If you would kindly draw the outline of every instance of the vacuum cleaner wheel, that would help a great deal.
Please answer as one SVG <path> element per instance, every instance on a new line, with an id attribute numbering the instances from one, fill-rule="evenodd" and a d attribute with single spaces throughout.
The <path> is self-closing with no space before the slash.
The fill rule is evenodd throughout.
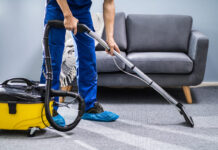
<path id="1" fill-rule="evenodd" d="M 35 127 L 32 127 L 28 129 L 27 132 L 27 136 L 30 137 L 34 137 L 36 133 L 37 130 L 41 130 L 40 129 Z"/>

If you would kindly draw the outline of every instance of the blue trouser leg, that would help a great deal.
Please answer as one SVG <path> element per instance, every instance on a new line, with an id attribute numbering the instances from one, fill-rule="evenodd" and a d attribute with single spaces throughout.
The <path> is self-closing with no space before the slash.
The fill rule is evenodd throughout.
<path id="1" fill-rule="evenodd" d="M 95 102 L 97 98 L 97 83 L 96 62 L 95 49 L 94 40 L 89 37 L 83 33 L 78 33 L 74 38 L 77 46 L 76 50 L 77 62 L 77 78 L 79 90 L 79 93 L 81 96 L 85 101 L 86 106 L 86 110 L 87 110 L 93 107 Z M 60 85 L 59 80 L 60 72 L 61 68 L 62 58 L 64 48 L 65 34 L 65 30 L 63 29 L 57 29 L 53 28 L 50 30 L 49 37 L 49 46 L 52 59 L 53 78 L 52 85 L 52 89 L 58 90 Z M 93 29 L 93 26 L 90 13 L 84 13 L 81 15 L 79 14 L 75 16 L 78 18 L 80 23 L 84 23 L 92 29 Z M 42 72 L 40 80 L 40 83 L 45 83 L 45 79 Z M 47 17 L 45 21 L 45 23 L 49 20 L 54 19 L 53 16 L 51 18 Z M 58 101 L 58 97 L 55 97 L 55 101 Z M 43 64 L 43 69 L 45 70 L 44 66 Z"/>
<path id="2" fill-rule="evenodd" d="M 63 51 L 64 50 L 65 34 L 65 29 L 61 29 L 51 28 L 49 34 L 49 46 L 52 62 L 53 79 L 52 82 L 52 89 L 59 90 L 60 84 L 59 79 L 61 67 Z M 43 74 L 41 72 L 40 83 L 45 83 L 45 79 L 46 80 Z M 43 63 L 42 70 L 46 71 L 45 70 L 45 63 L 43 59 Z M 59 98 L 57 97 L 55 97 L 55 101 L 59 101 Z M 55 108 L 56 109 L 57 109 L 56 105 Z"/>
<path id="3" fill-rule="evenodd" d="M 95 102 L 97 98 L 97 80 L 96 63 L 95 44 L 93 39 L 83 33 L 77 33 L 74 37 L 77 46 L 75 55 L 76 53 L 77 63 L 76 61 L 77 69 L 77 81 L 79 89 L 79 93 L 85 101 L 86 106 L 86 110 L 87 110 L 93 107 Z M 78 16 L 76 16 L 79 20 L 79 22 L 85 24 L 93 30 L 93 26 L 91 18 L 90 13 L 89 13 Z"/>
<path id="4" fill-rule="evenodd" d="M 97 81 L 96 64 L 96 60 L 95 51 L 94 42 L 91 38 L 84 34 L 79 33 L 75 36 L 74 40 L 75 39 L 77 47 L 76 53 L 77 63 L 77 80 L 79 91 L 79 93 L 85 101 L 86 106 L 86 110 L 87 110 L 93 107 L 95 102 L 97 98 L 96 96 L 97 94 Z"/>

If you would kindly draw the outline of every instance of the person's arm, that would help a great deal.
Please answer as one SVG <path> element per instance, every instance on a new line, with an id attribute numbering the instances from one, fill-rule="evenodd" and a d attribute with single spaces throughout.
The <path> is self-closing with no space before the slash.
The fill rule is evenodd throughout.
<path id="1" fill-rule="evenodd" d="M 64 25 L 67 30 L 71 30 L 72 31 L 73 29 L 75 35 L 77 33 L 77 29 L 78 19 L 74 18 L 72 13 L 67 2 L 67 0 L 57 0 L 57 2 L 61 9 L 64 16 Z"/>
<path id="2" fill-rule="evenodd" d="M 113 55 L 113 50 L 115 50 L 120 53 L 120 52 L 119 48 L 114 39 L 114 25 L 115 11 L 115 7 L 114 0 L 104 0 L 103 9 L 103 13 L 105 26 L 106 34 L 106 42 L 107 42 L 109 46 L 111 51 L 110 52 L 111 55 Z"/>

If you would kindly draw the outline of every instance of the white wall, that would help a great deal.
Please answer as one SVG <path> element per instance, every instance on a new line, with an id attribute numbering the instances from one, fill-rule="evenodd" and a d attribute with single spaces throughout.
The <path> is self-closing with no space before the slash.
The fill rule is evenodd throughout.
<path id="1" fill-rule="evenodd" d="M 39 80 L 41 64 L 41 44 L 43 32 L 43 28 L 44 8 L 45 0 L 0 0 L 0 82 L 11 77 L 25 77 L 36 80 Z M 210 44 L 206 72 L 204 81 L 214 81 L 218 82 L 218 42 L 217 40 L 218 36 L 218 18 L 217 20 L 218 12 L 218 0 L 115 0 L 116 4 L 116 12 L 124 12 L 127 14 L 135 13 L 148 14 L 180 14 L 191 15 L 194 20 L 193 28 L 198 29 L 207 35 L 210 39 Z M 102 8 L 103 0 L 93 0 L 92 12 L 102 12 Z"/>
<path id="2" fill-rule="evenodd" d="M 0 82 L 9 78 L 14 77 L 26 77 L 32 79 L 39 80 L 41 61 L 41 45 L 43 30 L 43 23 L 44 3 L 40 0 L 18 0 L 20 1 L 14 0 L 0 0 Z"/>

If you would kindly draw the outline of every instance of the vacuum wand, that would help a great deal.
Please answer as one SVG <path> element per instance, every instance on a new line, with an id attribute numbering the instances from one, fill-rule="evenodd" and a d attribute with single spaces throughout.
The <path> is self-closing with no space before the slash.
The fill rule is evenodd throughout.
<path id="1" fill-rule="evenodd" d="M 138 68 L 132 63 L 127 59 L 120 54 L 118 52 L 114 51 L 114 55 L 127 65 L 130 69 L 138 75 L 145 83 L 156 91 L 166 100 L 171 104 L 175 106 L 183 116 L 189 126 L 193 127 L 194 125 L 194 123 L 191 117 L 187 114 L 183 105 L 176 100 L 170 95 L 161 87 L 155 82 L 145 74 Z M 97 34 L 90 29 L 86 25 L 82 24 L 78 24 L 77 29 L 78 32 L 81 33 L 85 33 L 99 42 L 103 47 L 109 51 L 110 51 L 110 48 L 106 42 Z M 53 21 L 50 21 L 51 23 L 56 24 L 57 28 L 58 27 L 64 28 L 64 25 L 62 21 L 58 21 L 57 20 Z"/>
<path id="2" fill-rule="evenodd" d="M 120 54 L 118 52 L 114 51 L 113 50 L 114 55 L 120 59 L 123 62 L 134 72 L 149 86 L 159 93 L 161 96 L 171 104 L 175 105 L 176 107 L 179 111 L 181 115 L 183 115 L 184 118 L 189 126 L 194 127 L 194 123 L 191 117 L 187 114 L 183 105 L 177 101 L 170 95 L 161 87 L 155 82 L 151 79 L 138 68 L 132 63 Z M 106 42 L 99 37 L 95 32 L 91 31 L 88 32 L 88 36 L 89 35 L 98 41 L 103 47 L 109 51 L 110 51 L 110 49 Z"/>

